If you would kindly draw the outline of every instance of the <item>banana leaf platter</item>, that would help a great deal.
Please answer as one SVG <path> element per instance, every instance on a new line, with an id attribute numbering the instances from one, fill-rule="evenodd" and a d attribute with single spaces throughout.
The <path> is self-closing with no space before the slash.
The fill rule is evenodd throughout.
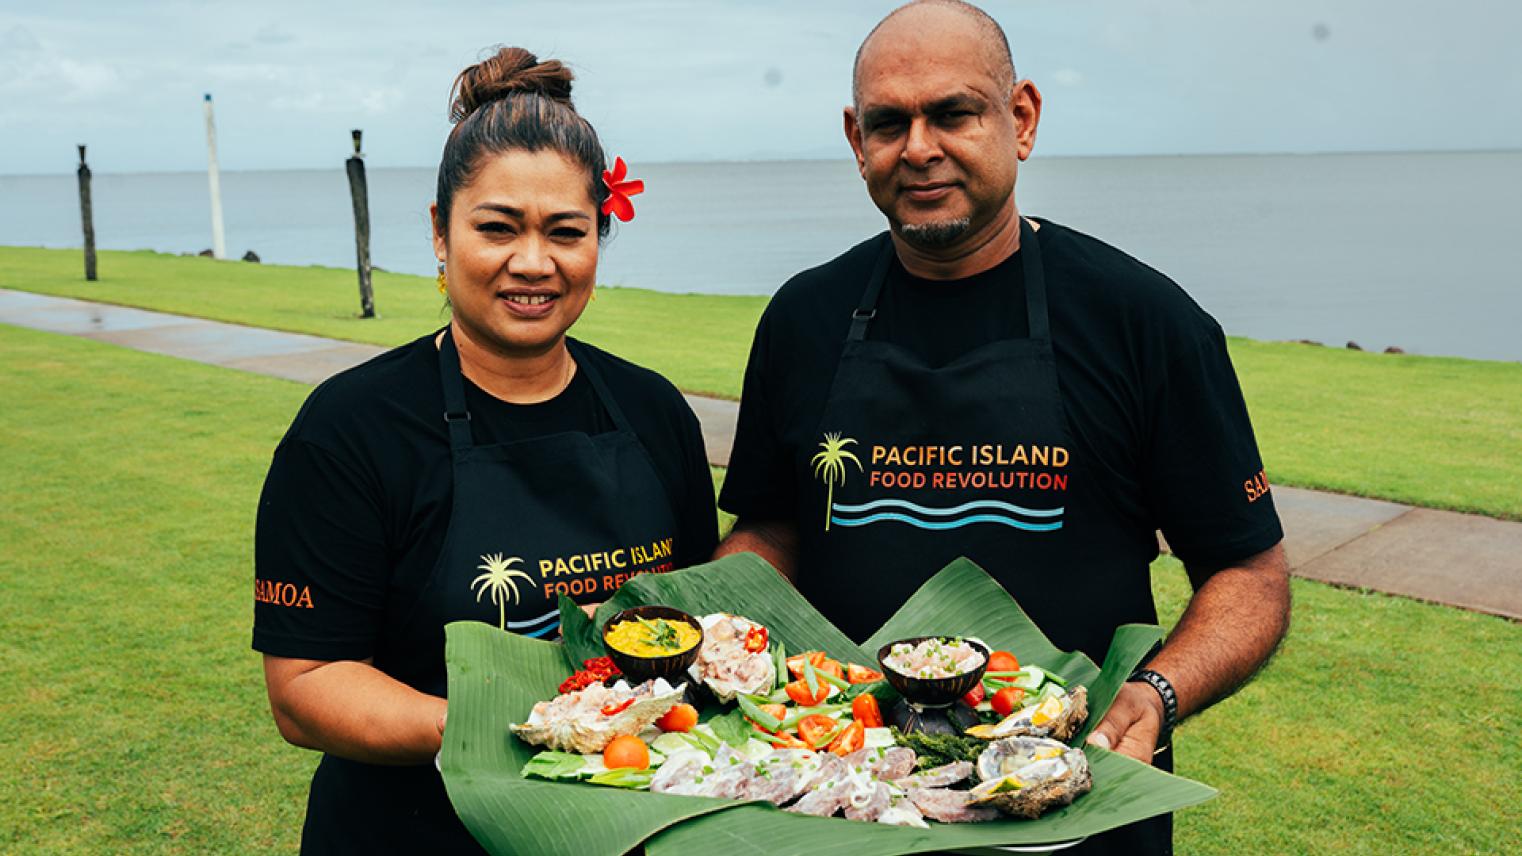
<path id="1" fill-rule="evenodd" d="M 721 846 L 726 856 L 820 854 L 875 856 L 1066 842 L 1204 802 L 1216 794 L 1212 788 L 1095 747 L 1085 747 L 1094 780 L 1092 792 L 1035 820 L 1007 819 L 975 824 L 932 824 L 926 829 L 790 814 L 768 804 L 654 793 L 521 777 L 519 770 L 539 750 L 510 735 L 508 724 L 525 721 L 534 703 L 556 696 L 559 683 L 585 659 L 603 654 L 596 628 L 618 611 L 633 606 L 664 603 L 696 615 L 725 610 L 760 621 L 791 651 L 822 649 L 834 658 L 875 665 L 874 651 L 886 642 L 922 634 L 970 635 L 1089 687 L 1090 718 L 1074 745 L 1102 718 L 1125 679 L 1162 634 L 1156 626 L 1129 625 L 1118 628 L 1102 668 L 1081 653 L 1056 650 L 999 584 L 968 559 L 958 559 L 927 581 L 871 639 L 858 646 L 820 615 L 769 565 L 752 554 L 740 554 L 682 571 L 632 578 L 589 620 L 565 600 L 562 605 L 562 641 L 552 643 L 508 633 L 481 622 L 456 622 L 446 627 L 449 711 L 440 764 L 449 797 L 468 830 L 492 854 L 622 854 L 642 846 L 650 856 L 687 855 Z"/>

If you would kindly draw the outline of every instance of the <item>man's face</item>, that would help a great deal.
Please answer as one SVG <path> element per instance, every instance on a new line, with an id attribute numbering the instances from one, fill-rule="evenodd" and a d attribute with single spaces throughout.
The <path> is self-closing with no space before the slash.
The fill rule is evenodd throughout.
<path id="1" fill-rule="evenodd" d="M 1026 82 L 1013 87 L 998 78 L 997 65 L 979 46 L 978 36 L 960 16 L 934 15 L 917 22 L 906 14 L 888 22 L 868 43 L 858 68 L 858 102 L 845 112 L 846 131 L 871 197 L 898 234 L 910 243 L 933 249 L 949 246 L 987 226 L 1012 197 L 1019 161 L 1028 155 L 1034 140 L 1034 114 L 1023 129 L 1017 115 L 1035 89 Z"/>

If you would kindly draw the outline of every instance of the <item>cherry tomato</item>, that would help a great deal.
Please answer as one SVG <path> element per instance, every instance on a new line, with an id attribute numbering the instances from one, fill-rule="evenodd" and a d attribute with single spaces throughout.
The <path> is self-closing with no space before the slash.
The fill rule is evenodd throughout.
<path id="1" fill-rule="evenodd" d="M 883 673 L 852 663 L 847 666 L 846 679 L 851 684 L 869 683 L 882 680 L 884 677 Z"/>
<path id="2" fill-rule="evenodd" d="M 865 738 L 864 727 L 860 721 L 854 721 L 829 744 L 828 751 L 839 756 L 845 756 L 863 747 Z"/>
<path id="3" fill-rule="evenodd" d="M 766 650 L 768 645 L 768 630 L 763 626 L 755 626 L 747 634 L 745 641 L 744 647 L 747 652 L 756 653 Z"/>
<path id="4" fill-rule="evenodd" d="M 808 660 L 817 670 L 821 667 L 827 658 L 824 651 L 804 651 L 785 660 L 791 676 L 796 679 L 804 677 L 804 662 Z"/>
<path id="5" fill-rule="evenodd" d="M 861 723 L 864 727 L 877 728 L 883 727 L 883 721 L 879 706 L 875 697 L 870 693 L 862 693 L 853 700 L 852 707 L 852 714 L 855 721 Z"/>
<path id="6" fill-rule="evenodd" d="M 1018 659 L 1011 653 L 1003 650 L 991 652 L 988 662 L 987 671 L 997 672 L 1017 671 L 1021 668 Z"/>
<path id="7" fill-rule="evenodd" d="M 985 688 L 981 682 L 961 698 L 961 702 L 969 708 L 974 708 L 984 700 L 986 693 Z"/>
<path id="8" fill-rule="evenodd" d="M 764 704 L 758 705 L 759 709 L 780 721 L 785 720 L 788 714 L 785 705 L 773 703 Z M 764 728 L 753 720 L 747 720 L 758 730 L 768 734 L 776 733 Z"/>
<path id="9" fill-rule="evenodd" d="M 828 697 L 829 683 L 821 679 L 816 680 L 817 693 L 811 693 L 806 680 L 800 679 L 788 683 L 785 688 L 788 697 L 801 706 L 808 707 L 822 703 Z"/>
<path id="10" fill-rule="evenodd" d="M 835 728 L 837 724 L 833 718 L 822 714 L 816 714 L 805 717 L 799 721 L 797 728 L 799 737 L 811 748 L 819 748 L 821 739 L 830 734 Z"/>
<path id="11" fill-rule="evenodd" d="M 1016 687 L 1004 687 L 996 692 L 991 701 L 991 705 L 995 712 L 1002 716 L 1008 716 L 1019 707 L 1025 693 L 1023 689 Z"/>
<path id="12" fill-rule="evenodd" d="M 810 745 L 790 732 L 784 731 L 773 736 L 771 740 L 771 744 L 773 748 L 784 749 L 813 749 Z"/>
<path id="13" fill-rule="evenodd" d="M 674 706 L 654 724 L 664 732 L 689 732 L 698 722 L 698 713 L 696 708 L 689 704 L 679 703 Z"/>
<path id="14" fill-rule="evenodd" d="M 610 769 L 620 768 L 648 769 L 650 761 L 648 748 L 642 740 L 632 735 L 620 735 L 612 740 L 603 751 L 603 764 Z"/>

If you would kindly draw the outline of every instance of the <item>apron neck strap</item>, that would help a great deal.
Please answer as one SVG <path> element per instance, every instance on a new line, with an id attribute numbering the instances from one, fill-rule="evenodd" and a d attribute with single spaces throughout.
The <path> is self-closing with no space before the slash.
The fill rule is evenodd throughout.
<path id="1" fill-rule="evenodd" d="M 1049 340 L 1050 334 L 1044 273 L 1039 242 L 1036 232 L 1028 219 L 1022 217 L 1019 224 L 1021 261 L 1027 307 L 1030 339 Z M 891 236 L 885 236 L 884 245 L 879 253 L 858 307 L 853 312 L 847 341 L 864 341 L 869 323 L 873 320 L 894 252 Z"/>
<path id="2" fill-rule="evenodd" d="M 445 327 L 439 349 L 439 366 L 445 405 L 444 419 L 448 427 L 451 449 L 457 451 L 468 449 L 474 445 L 470 424 L 471 416 L 466 402 L 464 382 L 457 347 L 453 341 L 450 327 Z M 582 358 L 586 354 L 583 344 L 567 336 L 565 342 L 571 358 L 575 361 L 577 370 L 585 373 L 602 405 L 606 410 L 619 431 L 632 431 L 621 407 L 610 393 L 600 373 L 591 365 L 592 360 Z"/>
<path id="3" fill-rule="evenodd" d="M 456 452 L 468 449 L 474 444 L 470 424 L 471 416 L 466 401 L 463 379 L 458 352 L 452 337 L 451 327 L 445 326 L 439 348 L 439 367 L 445 406 L 444 418 L 449 432 L 451 449 Z"/>
<path id="4" fill-rule="evenodd" d="M 577 371 L 583 372 L 591 383 L 600 402 L 611 418 L 618 431 L 633 431 L 616 399 L 608 387 L 600 371 L 593 365 L 594 360 L 586 358 L 588 347 L 579 341 L 567 336 L 565 342 L 568 351 L 576 364 Z"/>
<path id="5" fill-rule="evenodd" d="M 1020 221 L 1020 250 L 1028 319 L 1029 335 L 1032 340 L 1050 341 L 1050 333 L 1047 298 L 1041 248 L 1037 233 L 1028 219 L 1022 217 Z"/>

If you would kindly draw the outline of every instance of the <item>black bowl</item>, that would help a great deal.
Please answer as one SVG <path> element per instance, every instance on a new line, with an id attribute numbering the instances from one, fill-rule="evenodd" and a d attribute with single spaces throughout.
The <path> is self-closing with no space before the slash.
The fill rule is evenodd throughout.
<path id="1" fill-rule="evenodd" d="M 990 651 L 983 643 L 970 639 L 935 635 L 912 637 L 891 642 L 881 647 L 877 653 L 877 658 L 884 674 L 891 686 L 909 702 L 926 707 L 943 707 L 953 703 L 977 686 L 986 670 Z M 945 678 L 917 678 L 901 674 L 884 662 L 893 647 L 900 644 L 914 645 L 933 638 L 948 639 L 957 639 L 968 644 L 983 655 L 983 663 L 974 670 Z"/>
<path id="2" fill-rule="evenodd" d="M 682 611 L 667 606 L 643 606 L 625 610 L 613 616 L 603 627 L 602 636 L 605 650 L 614 662 L 632 683 L 640 683 L 658 677 L 665 678 L 673 684 L 678 681 L 672 680 L 695 662 L 702 644 L 702 626 L 696 618 Z M 647 620 L 662 619 L 687 623 L 698 630 L 699 638 L 696 644 L 682 652 L 658 657 L 641 657 L 625 653 L 616 649 L 608 643 L 607 636 L 611 628 L 623 621 L 632 621 L 641 617 Z"/>

